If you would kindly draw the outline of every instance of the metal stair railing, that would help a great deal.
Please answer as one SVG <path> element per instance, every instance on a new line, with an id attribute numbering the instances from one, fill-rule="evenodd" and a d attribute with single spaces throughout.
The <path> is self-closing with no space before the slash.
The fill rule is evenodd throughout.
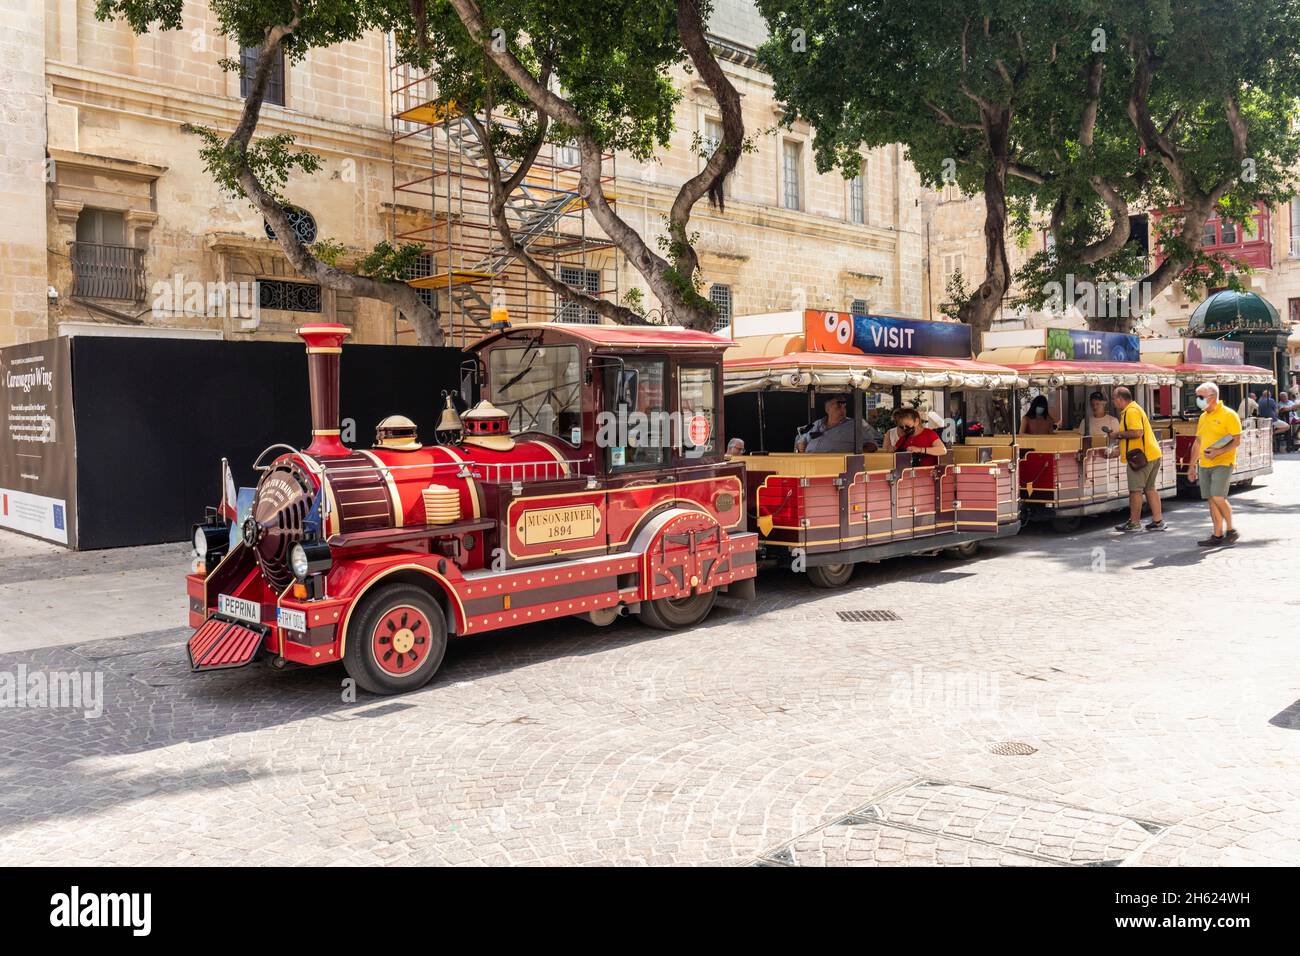
<path id="1" fill-rule="evenodd" d="M 536 243 L 580 199 L 577 191 L 559 191 L 545 197 L 537 195 L 540 191 L 521 183 L 505 201 L 505 210 L 515 242 L 525 250 Z M 462 115 L 449 120 L 445 128 L 448 141 L 490 181 L 491 176 L 486 164 L 485 149 L 477 129 Z M 451 285 L 448 296 L 464 315 L 485 330 L 490 322 L 491 306 L 473 284 Z M 468 268 L 472 271 L 498 275 L 519 257 L 517 253 L 507 248 L 502 241 L 489 248 L 488 254 Z M 508 177 L 517 169 L 518 161 L 506 158 L 499 161 L 501 173 Z"/>

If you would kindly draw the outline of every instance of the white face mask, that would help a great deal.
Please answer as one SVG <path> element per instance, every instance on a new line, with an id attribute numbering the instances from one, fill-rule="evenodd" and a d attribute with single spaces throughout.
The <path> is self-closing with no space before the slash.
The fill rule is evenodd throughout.
<path id="1" fill-rule="evenodd" d="M 1196 396 L 1196 403 L 1199 409 L 1204 410 L 1207 408 L 1208 402 L 1206 398 L 1202 396 Z"/>

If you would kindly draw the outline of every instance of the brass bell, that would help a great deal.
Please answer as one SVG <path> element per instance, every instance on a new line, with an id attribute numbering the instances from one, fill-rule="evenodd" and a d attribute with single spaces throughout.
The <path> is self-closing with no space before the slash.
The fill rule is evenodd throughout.
<path id="1" fill-rule="evenodd" d="M 456 409 L 450 393 L 444 393 L 445 401 L 445 406 L 441 414 L 436 430 L 440 432 L 459 432 L 463 430 L 463 423 Z"/>

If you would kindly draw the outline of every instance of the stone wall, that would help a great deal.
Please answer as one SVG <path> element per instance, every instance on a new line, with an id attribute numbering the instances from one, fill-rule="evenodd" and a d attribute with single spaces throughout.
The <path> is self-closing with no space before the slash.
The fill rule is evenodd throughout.
<path id="1" fill-rule="evenodd" d="M 46 25 L 43 4 L 25 0 L 0 0 L 0 94 L 0 119 L 4 123 L 0 141 L 0 346 L 41 339 L 47 336 L 47 231 L 45 197 L 45 121 L 43 49 Z"/>

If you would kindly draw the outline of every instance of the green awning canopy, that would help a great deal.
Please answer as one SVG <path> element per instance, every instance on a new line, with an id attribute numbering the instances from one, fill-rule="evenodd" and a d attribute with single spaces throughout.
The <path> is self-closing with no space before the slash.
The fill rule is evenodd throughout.
<path id="1" fill-rule="evenodd" d="M 1209 333 L 1225 333 L 1236 330 L 1287 331 L 1278 311 L 1270 302 L 1253 292 L 1242 293 L 1225 289 L 1212 295 L 1198 305 L 1189 319 L 1187 334 L 1193 336 Z"/>

